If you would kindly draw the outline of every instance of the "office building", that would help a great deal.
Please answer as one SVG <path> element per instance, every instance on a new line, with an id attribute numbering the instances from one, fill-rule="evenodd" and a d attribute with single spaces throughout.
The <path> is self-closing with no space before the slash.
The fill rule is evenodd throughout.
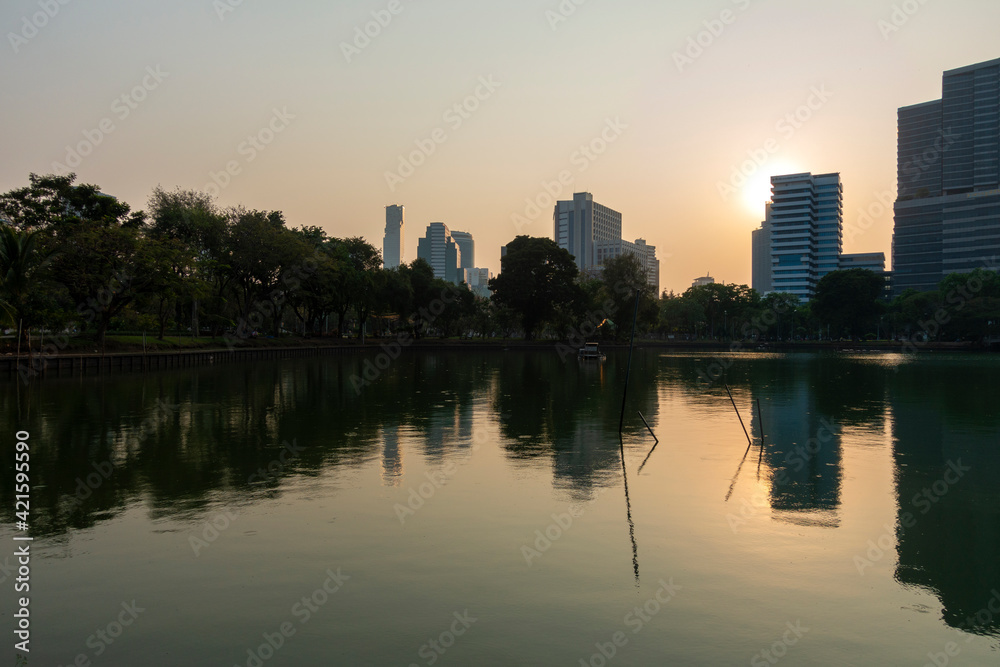
<path id="1" fill-rule="evenodd" d="M 602 263 L 598 260 L 597 247 L 603 243 L 619 242 L 622 238 L 622 214 L 595 202 L 591 193 L 575 193 L 572 201 L 560 201 L 556 203 L 554 215 L 554 238 L 559 247 L 566 249 L 573 255 L 580 270 L 585 271 L 597 268 Z"/>
<path id="2" fill-rule="evenodd" d="M 488 298 L 492 295 L 489 289 L 489 281 L 493 278 L 493 274 L 489 269 L 483 268 L 474 268 L 470 269 L 462 269 L 462 279 L 468 286 L 473 293 L 481 297 Z"/>
<path id="3" fill-rule="evenodd" d="M 1000 59 L 944 72 L 942 99 L 900 108 L 898 112 L 897 191 L 892 265 L 894 292 L 898 294 L 908 289 L 934 291 L 945 275 L 958 272 L 969 272 L 984 265 L 1000 251 Z"/>
<path id="4" fill-rule="evenodd" d="M 873 252 L 869 253 L 849 254 L 841 254 L 840 263 L 840 270 L 861 269 L 866 269 L 881 274 L 885 274 L 886 264 L 886 257 L 884 253 L 880 252 Z"/>
<path id="5" fill-rule="evenodd" d="M 435 222 L 428 225 L 425 237 L 418 240 L 418 257 L 428 262 L 434 270 L 435 277 L 458 284 L 461 280 L 459 269 L 461 258 L 461 251 L 448 226 L 440 222 Z"/>
<path id="6" fill-rule="evenodd" d="M 771 229 L 771 202 L 766 203 L 765 219 L 760 229 L 752 231 L 752 288 L 762 295 L 768 294 L 773 291 L 772 282 Z"/>
<path id="7" fill-rule="evenodd" d="M 403 206 L 395 205 L 386 207 L 386 222 L 383 249 L 383 264 L 385 269 L 393 269 L 404 263 L 405 223 L 405 210 Z"/>
<path id="8" fill-rule="evenodd" d="M 715 280 L 711 275 L 707 275 L 696 279 L 692 282 L 692 288 L 695 288 L 708 285 L 715 284 Z"/>
<path id="9" fill-rule="evenodd" d="M 475 242 L 472 234 L 466 232 L 456 231 L 451 232 L 452 237 L 459 247 L 460 253 L 460 261 L 459 268 L 464 269 L 473 269 L 475 266 Z"/>
<path id="10" fill-rule="evenodd" d="M 659 262 L 655 257 L 656 248 L 639 239 L 632 243 L 622 240 L 622 214 L 595 202 L 591 193 L 574 193 L 573 200 L 556 202 L 554 213 L 554 238 L 559 247 L 565 249 L 573 255 L 581 272 L 596 276 L 600 275 L 605 261 L 626 254 L 631 254 L 637 258 L 645 271 L 648 284 L 659 292 Z"/>
<path id="11" fill-rule="evenodd" d="M 771 229 L 772 291 L 794 294 L 802 302 L 812 299 L 817 282 L 824 276 L 839 269 L 843 235 L 843 191 L 839 173 L 815 175 L 808 173 L 772 177 Z"/>

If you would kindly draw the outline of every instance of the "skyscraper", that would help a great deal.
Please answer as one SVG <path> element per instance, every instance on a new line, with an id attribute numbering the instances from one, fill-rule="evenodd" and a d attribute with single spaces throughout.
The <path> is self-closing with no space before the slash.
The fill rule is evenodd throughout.
<path id="1" fill-rule="evenodd" d="M 763 295 L 773 291 L 772 278 L 771 231 L 771 205 L 769 201 L 766 205 L 765 219 L 762 224 L 761 228 L 752 232 L 752 288 Z"/>
<path id="2" fill-rule="evenodd" d="M 383 264 L 386 269 L 396 268 L 402 264 L 404 260 L 405 224 L 405 210 L 403 206 L 394 205 L 386 207 L 386 222 L 383 249 Z"/>
<path id="3" fill-rule="evenodd" d="M 1000 250 L 1000 59 L 944 72 L 942 99 L 901 108 L 898 112 L 897 191 L 893 245 L 893 285 L 896 294 L 910 288 L 922 291 L 934 290 L 945 275 L 958 272 L 968 272 L 982 266 Z"/>
<path id="4" fill-rule="evenodd" d="M 575 193 L 572 201 L 560 201 L 556 203 L 554 215 L 554 238 L 559 247 L 566 249 L 573 255 L 580 270 L 585 271 L 595 269 L 602 263 L 598 258 L 597 247 L 603 243 L 611 243 L 620 242 L 622 238 L 622 214 L 595 202 L 591 193 Z"/>
<path id="5" fill-rule="evenodd" d="M 461 253 L 459 269 L 475 269 L 475 242 L 471 233 L 459 231 L 451 231 L 452 237 L 459 247 Z"/>
<path id="6" fill-rule="evenodd" d="M 839 173 L 819 175 L 804 173 L 772 177 L 771 234 L 772 290 L 796 295 L 801 301 L 810 301 L 820 278 L 838 269 L 842 250 L 843 226 L 843 191 Z"/>
<path id="7" fill-rule="evenodd" d="M 435 277 L 458 284 L 461 280 L 459 268 L 461 259 L 461 251 L 448 226 L 440 222 L 434 222 L 427 227 L 426 236 L 418 240 L 418 257 L 428 262 L 434 270 Z"/>
<path id="8" fill-rule="evenodd" d="M 591 193 L 575 193 L 572 201 L 557 201 L 554 212 L 554 235 L 557 245 L 573 255 L 581 272 L 597 275 L 602 271 L 604 262 L 624 254 L 631 254 L 638 259 L 646 275 L 648 284 L 659 291 L 659 262 L 656 258 L 656 247 L 648 245 L 644 239 L 638 239 L 633 243 L 622 240 L 622 214 L 595 202 Z"/>

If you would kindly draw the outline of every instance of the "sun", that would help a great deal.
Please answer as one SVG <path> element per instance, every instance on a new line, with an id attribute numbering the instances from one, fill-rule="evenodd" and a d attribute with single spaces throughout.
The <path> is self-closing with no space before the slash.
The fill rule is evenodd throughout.
<path id="1" fill-rule="evenodd" d="M 774 161 L 763 165 L 758 171 L 748 178 L 742 189 L 741 195 L 744 207 L 762 220 L 765 214 L 765 205 L 772 199 L 771 182 L 772 176 L 779 175 L 799 173 L 801 170 L 791 163 Z"/>

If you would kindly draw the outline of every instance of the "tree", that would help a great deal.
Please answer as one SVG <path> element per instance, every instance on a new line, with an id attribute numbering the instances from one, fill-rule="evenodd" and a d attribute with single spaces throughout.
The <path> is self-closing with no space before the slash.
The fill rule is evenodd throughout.
<path id="1" fill-rule="evenodd" d="M 172 305 L 176 308 L 178 320 L 182 317 L 181 310 L 190 307 L 191 330 L 196 334 L 200 329 L 200 306 L 206 298 L 215 297 L 208 305 L 209 318 L 217 334 L 225 319 L 225 294 L 232 278 L 228 272 L 227 219 L 217 208 L 211 196 L 198 191 L 177 189 L 169 193 L 157 186 L 149 198 L 148 207 L 150 219 L 148 236 L 175 248 L 188 250 L 184 261 L 173 261 L 176 278 L 162 275 L 161 278 L 179 288 L 173 299 L 158 299 L 158 312 L 162 334 L 164 309 Z"/>
<path id="2" fill-rule="evenodd" d="M 39 247 L 39 234 L 38 230 L 30 232 L 19 231 L 5 224 L 0 224 L 0 305 L 11 323 L 17 330 L 17 337 L 25 341 L 28 329 L 40 318 L 42 307 L 40 300 L 41 293 L 39 275 L 42 270 L 52 259 L 52 255 L 43 253 Z"/>
<path id="3" fill-rule="evenodd" d="M 817 285 L 811 304 L 812 314 L 822 323 L 826 323 L 836 335 L 847 335 L 853 338 L 858 338 L 869 332 L 874 332 L 879 317 L 884 311 L 883 297 L 885 284 L 883 276 L 867 269 L 851 269 L 832 272 L 823 277 Z"/>
<path id="4" fill-rule="evenodd" d="M 521 315 L 526 340 L 532 340 L 540 324 L 561 304 L 573 304 L 579 297 L 579 286 L 575 283 L 579 272 L 573 256 L 550 239 L 518 236 L 507 247 L 507 255 L 502 259 L 502 273 L 490 281 L 490 287 L 495 301 L 509 306 Z"/>
<path id="5" fill-rule="evenodd" d="M 631 335 L 632 321 L 635 310 L 635 295 L 638 290 L 640 297 L 636 329 L 648 330 L 656 326 L 659 318 L 659 307 L 654 288 L 648 284 L 646 271 L 637 258 L 630 254 L 624 254 L 606 261 L 602 272 L 603 296 L 615 304 L 609 316 L 616 325 L 616 337 L 621 338 Z"/>

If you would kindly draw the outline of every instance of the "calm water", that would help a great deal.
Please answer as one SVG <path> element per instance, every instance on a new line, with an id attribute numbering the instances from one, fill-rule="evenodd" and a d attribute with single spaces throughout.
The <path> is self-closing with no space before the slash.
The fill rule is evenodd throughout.
<path id="1" fill-rule="evenodd" d="M 3 384 L 1 564 L 13 551 L 13 434 L 20 428 L 31 432 L 33 480 L 32 664 L 142 665 L 771 665 L 987 665 L 1000 658 L 1000 359 L 980 356 L 692 355 L 647 351 L 635 355 L 623 446 L 617 433 L 625 355 L 586 365 L 543 352 L 417 353 L 405 356 L 357 395 L 351 382 L 363 359 L 314 359 L 99 378 L 51 379 L 26 390 Z M 705 383 L 714 363 L 725 366 L 735 400 L 756 443 L 750 450 L 724 386 Z M 12 643 L 13 577 L 2 570 L 0 631 Z M 656 450 L 638 415 L 640 409 L 660 439 Z"/>

